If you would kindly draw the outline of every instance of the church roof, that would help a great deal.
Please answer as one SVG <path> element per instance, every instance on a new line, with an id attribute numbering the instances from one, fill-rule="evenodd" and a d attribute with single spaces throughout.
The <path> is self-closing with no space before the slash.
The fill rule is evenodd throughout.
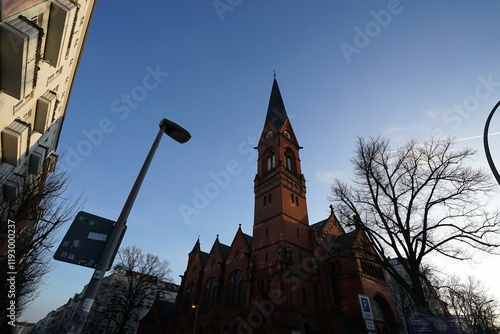
<path id="1" fill-rule="evenodd" d="M 312 225 L 311 226 L 317 230 L 318 230 L 318 231 L 322 229 L 322 228 L 327 222 L 329 218 L 325 219 L 319 222 Z"/>
<path id="2" fill-rule="evenodd" d="M 156 307 L 159 312 L 160 319 L 166 320 L 170 319 L 173 313 L 174 307 L 174 303 L 172 302 L 156 299 L 153 305 L 148 312 L 140 321 L 142 323 L 154 323 L 155 321 L 155 317 L 154 310 L 152 310 Z"/>
<path id="3" fill-rule="evenodd" d="M 228 254 L 229 254 L 229 252 L 231 248 L 230 246 L 220 243 L 219 246 L 220 244 L 220 249 L 222 253 L 224 259 L 226 259 Z"/>
<path id="4" fill-rule="evenodd" d="M 357 238 L 359 230 L 357 229 L 342 235 L 336 237 L 328 253 L 330 255 L 336 255 L 347 252 L 351 251 Z"/>
<path id="5" fill-rule="evenodd" d="M 244 233 L 242 233 L 246 241 L 250 248 L 252 245 L 253 241 L 253 237 Z"/>
<path id="6" fill-rule="evenodd" d="M 284 123 L 287 118 L 288 118 L 284 104 L 277 82 L 276 78 L 274 78 L 269 104 L 266 117 L 277 130 L 280 130 Z"/>
<path id="7" fill-rule="evenodd" d="M 209 253 L 208 253 L 201 251 L 200 250 L 200 254 L 203 267 L 206 263 L 209 257 Z"/>

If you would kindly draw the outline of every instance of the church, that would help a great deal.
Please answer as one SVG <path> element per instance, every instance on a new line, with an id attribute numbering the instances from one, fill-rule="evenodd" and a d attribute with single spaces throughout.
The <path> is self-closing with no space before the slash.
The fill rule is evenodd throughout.
<path id="1" fill-rule="evenodd" d="M 309 224 L 306 197 L 306 182 L 301 170 L 299 154 L 300 146 L 287 114 L 277 82 L 274 78 L 264 127 L 257 147 L 258 151 L 257 172 L 254 182 L 255 201 L 253 235 L 243 233 L 241 227 L 237 228 L 231 245 L 226 245 L 216 240 L 208 253 L 201 250 L 198 238 L 188 257 L 187 269 L 183 275 L 168 333 L 220 334 L 239 333 L 294 334 L 325 333 L 370 333 L 399 334 L 402 330 L 385 271 L 360 250 L 367 240 L 359 228 L 346 232 L 336 217 L 332 208 L 328 218 L 313 224 Z"/>

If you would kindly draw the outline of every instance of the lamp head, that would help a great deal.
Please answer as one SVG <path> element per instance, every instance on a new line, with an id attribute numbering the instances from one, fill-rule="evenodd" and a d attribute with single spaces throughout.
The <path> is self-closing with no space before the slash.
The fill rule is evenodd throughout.
<path id="1" fill-rule="evenodd" d="M 191 137 L 190 133 L 186 130 L 177 124 L 169 120 L 165 119 L 163 119 L 160 123 L 159 125 L 162 130 L 169 136 L 175 140 L 180 143 L 184 143 L 188 141 Z"/>

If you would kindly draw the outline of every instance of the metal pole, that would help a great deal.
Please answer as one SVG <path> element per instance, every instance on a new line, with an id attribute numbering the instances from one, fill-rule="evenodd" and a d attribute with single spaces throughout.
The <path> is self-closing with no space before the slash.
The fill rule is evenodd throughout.
<path id="1" fill-rule="evenodd" d="M 91 308 L 101 284 L 105 273 L 107 269 L 111 264 L 111 259 L 115 251 L 119 246 L 121 236 L 125 228 L 128 217 L 138 193 L 156 150 L 159 144 L 165 129 L 164 123 L 160 123 L 160 129 L 145 161 L 133 186 L 108 241 L 99 262 L 96 267 L 94 273 L 89 282 L 79 306 L 72 319 L 71 327 L 68 333 L 73 334 L 77 334 L 81 333 L 89 314 Z"/>
<path id="2" fill-rule="evenodd" d="M 195 317 L 195 318 L 193 330 L 193 334 L 196 334 L 197 317 L 198 311 L 199 306 L 197 305 L 196 304 Z"/>
<path id="3" fill-rule="evenodd" d="M 490 113 L 487 119 L 484 130 L 483 137 L 483 142 L 487 161 L 497 182 L 500 184 L 500 175 L 495 166 L 492 159 L 489 147 L 488 139 L 488 135 L 490 122 L 496 110 L 500 104 L 500 100 L 494 107 Z"/>

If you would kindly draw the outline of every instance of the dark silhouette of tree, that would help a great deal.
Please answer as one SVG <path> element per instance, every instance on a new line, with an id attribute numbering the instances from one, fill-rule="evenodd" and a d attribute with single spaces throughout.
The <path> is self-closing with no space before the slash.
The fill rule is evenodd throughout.
<path id="1" fill-rule="evenodd" d="M 414 301 L 420 315 L 433 315 L 426 296 L 424 285 L 426 279 L 421 270 L 423 262 L 429 255 L 438 254 L 448 258 L 464 260 L 471 259 L 475 250 L 498 253 L 495 249 L 500 245 L 499 238 L 498 212 L 488 212 L 487 205 L 496 186 L 486 171 L 466 165 L 474 158 L 475 151 L 469 148 L 455 149 L 451 139 L 441 140 L 431 139 L 421 144 L 411 141 L 402 148 L 395 150 L 391 149 L 388 140 L 377 138 L 358 138 L 356 154 L 352 161 L 354 168 L 354 178 L 351 184 L 336 178 L 331 188 L 330 199 L 336 202 L 339 219 L 348 225 L 360 227 L 368 238 L 379 256 L 380 262 L 394 279 L 405 289 Z M 390 265 L 391 258 L 398 258 L 404 270 L 402 275 Z"/>
<path id="2" fill-rule="evenodd" d="M 64 194 L 68 184 L 68 178 L 63 172 L 53 171 L 54 166 L 47 162 L 38 175 L 3 175 L 2 183 L 14 184 L 17 190 L 17 195 L 9 197 L 5 195 L 0 205 L 0 232 L 2 237 L 0 242 L 5 243 L 7 239 L 6 231 L 8 224 L 15 224 L 15 257 L 14 262 L 9 262 L 9 253 L 0 254 L 0 266 L 2 270 L 0 277 L 0 313 L 1 317 L 0 328 L 7 333 L 7 315 L 6 311 L 9 303 L 14 299 L 16 307 L 16 317 L 20 316 L 26 306 L 38 296 L 40 285 L 43 281 L 44 277 L 51 269 L 51 255 L 50 250 L 56 242 L 55 236 L 57 231 L 68 221 L 72 219 L 80 206 L 81 198 L 74 199 Z M 15 298 L 7 298 L 8 294 L 12 289 L 6 277 L 15 276 Z M 15 275 L 7 275 L 10 271 L 15 272 Z M 6 270 L 10 267 L 14 270 Z"/>
<path id="3" fill-rule="evenodd" d="M 469 275 L 466 282 L 462 282 L 455 276 L 451 276 L 440 290 L 442 299 L 447 303 L 448 309 L 455 316 L 468 319 L 476 334 L 496 334 L 500 332 L 500 328 L 497 324 L 499 319 L 499 304 L 488 294 L 486 289 L 482 284 L 479 279 Z"/>
<path id="4" fill-rule="evenodd" d="M 171 272 L 168 260 L 162 260 L 156 255 L 145 253 L 139 248 L 135 246 L 129 246 L 120 249 L 118 253 L 118 263 L 114 268 L 113 274 L 104 279 L 84 329 L 84 333 L 96 333 L 104 324 L 106 333 L 129 333 L 130 327 L 138 326 L 138 316 L 141 311 L 150 307 L 155 299 L 165 288 L 163 282 L 172 280 L 169 276 Z"/>

